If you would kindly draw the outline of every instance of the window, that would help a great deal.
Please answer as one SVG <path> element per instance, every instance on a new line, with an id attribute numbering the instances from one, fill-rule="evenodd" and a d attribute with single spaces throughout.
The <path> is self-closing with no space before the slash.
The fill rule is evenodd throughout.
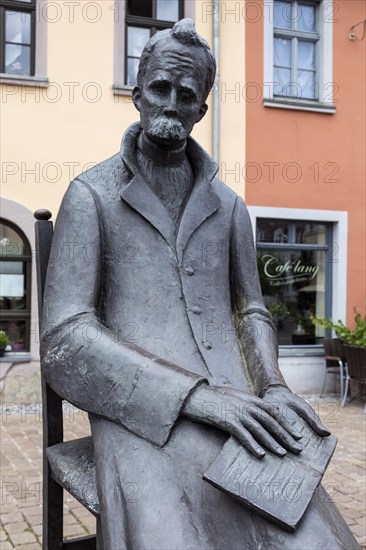
<path id="1" fill-rule="evenodd" d="M 315 328 L 311 321 L 312 316 L 331 317 L 332 301 L 331 289 L 332 285 L 332 264 L 329 260 L 332 254 L 332 224 L 310 221 L 293 221 L 282 219 L 257 218 L 257 259 L 262 291 L 266 307 L 270 312 L 277 327 L 280 345 L 310 345 L 318 343 L 320 333 L 315 334 Z"/>
<path id="2" fill-rule="evenodd" d="M 195 0 L 115 0 L 114 79 L 113 89 L 115 94 L 131 95 L 132 89 L 136 82 L 138 64 L 143 49 L 146 43 L 152 35 L 161 30 L 173 27 L 175 22 L 184 17 L 195 19 Z"/>
<path id="3" fill-rule="evenodd" d="M 269 11 L 265 13 L 264 25 L 265 29 L 264 90 L 264 106 L 282 106 L 327 112 L 335 112 L 333 97 L 336 91 L 336 86 L 332 81 L 332 45 L 333 5 L 332 0 L 270 0 L 266 5 Z"/>
<path id="4" fill-rule="evenodd" d="M 318 29 L 318 5 L 314 3 L 289 2 L 275 0 L 274 5 L 274 96 L 282 96 L 299 97 L 318 100 L 320 96 L 317 89 L 317 58 L 319 50 L 320 35 Z"/>
<path id="5" fill-rule="evenodd" d="M 6 333 L 13 351 L 30 350 L 30 341 L 31 275 L 31 249 L 28 241 L 22 232 L 13 224 L 4 220 L 0 220 L 0 301 L 1 305 L 0 312 L 0 329 Z"/>
<path id="6" fill-rule="evenodd" d="M 0 0 L 0 26 L 1 32 L 0 55 L 0 72 L 11 75 L 31 76 L 35 74 L 35 50 L 36 0 Z"/>
<path id="7" fill-rule="evenodd" d="M 173 27 L 174 23 L 183 17 L 183 2 L 180 0 L 128 0 L 127 4 L 126 27 L 125 83 L 129 86 L 134 86 L 136 81 L 138 66 L 142 51 L 145 45 L 152 35 L 159 31 L 168 28 Z"/>

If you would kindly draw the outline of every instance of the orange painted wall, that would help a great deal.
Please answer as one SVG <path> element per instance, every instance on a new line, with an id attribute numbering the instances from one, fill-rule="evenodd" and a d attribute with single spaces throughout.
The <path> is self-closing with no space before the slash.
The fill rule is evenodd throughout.
<path id="1" fill-rule="evenodd" d="M 366 103 L 366 40 L 353 42 L 348 39 L 349 30 L 352 25 L 366 18 L 366 2 L 362 0 L 337 0 L 338 12 L 335 17 L 338 21 L 333 23 L 333 79 L 338 88 L 335 98 L 337 110 L 336 114 L 325 114 L 264 107 L 262 101 L 246 103 L 247 115 L 246 157 L 247 177 L 244 197 L 248 205 L 348 211 L 348 221 L 347 322 L 352 324 L 355 306 L 359 312 L 365 311 L 366 293 L 366 185 L 365 179 L 366 133 L 365 123 Z M 246 56 L 247 82 L 255 82 L 263 86 L 263 19 L 255 23 L 246 22 Z M 301 167 L 301 178 L 296 184 L 286 180 L 286 163 L 295 162 Z M 264 162 L 280 162 L 274 169 L 274 181 L 270 183 L 270 169 Z M 295 169 L 288 167 L 287 180 L 296 178 Z M 316 176 L 314 163 L 319 163 L 319 182 Z M 362 24 L 357 30 L 362 37 Z M 259 170 L 248 163 L 257 163 Z M 260 176 L 259 182 L 252 182 Z"/>

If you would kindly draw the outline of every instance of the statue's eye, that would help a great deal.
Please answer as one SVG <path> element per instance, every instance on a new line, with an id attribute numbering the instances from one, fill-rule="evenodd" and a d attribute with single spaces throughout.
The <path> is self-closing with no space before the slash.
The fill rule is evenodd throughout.
<path id="1" fill-rule="evenodd" d="M 151 89 L 156 93 L 160 95 L 162 95 L 166 94 L 169 90 L 169 84 L 166 82 L 156 82 L 151 85 Z"/>
<path id="2" fill-rule="evenodd" d="M 184 89 L 179 91 L 179 96 L 181 100 L 182 101 L 187 103 L 192 102 L 196 99 L 195 95 L 192 91 Z"/>

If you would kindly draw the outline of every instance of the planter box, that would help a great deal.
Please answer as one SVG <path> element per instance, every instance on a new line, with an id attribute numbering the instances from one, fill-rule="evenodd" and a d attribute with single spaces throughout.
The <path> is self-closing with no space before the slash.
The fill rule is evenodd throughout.
<path id="1" fill-rule="evenodd" d="M 324 339 L 322 343 L 324 348 L 325 354 L 327 356 L 339 357 L 343 362 L 345 359 L 344 354 L 343 345 L 340 339 L 336 338 L 332 338 L 330 339 Z"/>
<path id="2" fill-rule="evenodd" d="M 348 365 L 348 373 L 350 377 L 366 383 L 366 348 L 344 344 L 342 344 L 343 352 Z"/>
<path id="3" fill-rule="evenodd" d="M 292 334 L 292 344 L 295 345 L 315 345 L 315 336 L 311 334 L 306 333 L 304 334 Z"/>

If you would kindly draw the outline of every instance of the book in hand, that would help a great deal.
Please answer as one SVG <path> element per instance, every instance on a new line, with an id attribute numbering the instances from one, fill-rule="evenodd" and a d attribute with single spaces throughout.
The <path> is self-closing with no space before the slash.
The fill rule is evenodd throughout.
<path id="1" fill-rule="evenodd" d="M 243 504 L 290 532 L 294 532 L 305 512 L 315 491 L 319 484 L 336 447 L 337 438 L 331 435 L 327 437 L 319 437 L 308 425 L 303 425 L 301 443 L 304 448 L 299 455 L 288 452 L 284 457 L 280 457 L 267 450 L 264 458 L 258 459 L 242 446 L 234 437 L 230 437 L 219 454 L 209 467 L 203 476 L 204 480 L 238 500 Z"/>

